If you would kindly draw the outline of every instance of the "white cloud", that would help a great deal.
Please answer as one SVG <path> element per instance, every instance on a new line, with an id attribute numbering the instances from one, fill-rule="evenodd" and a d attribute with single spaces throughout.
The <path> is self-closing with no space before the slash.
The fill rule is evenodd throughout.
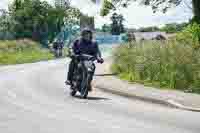
<path id="1" fill-rule="evenodd" d="M 133 3 L 126 9 L 121 9 L 119 12 L 123 14 L 126 20 L 125 24 L 130 27 L 134 27 L 149 26 L 153 26 L 162 25 L 167 23 L 176 22 L 181 22 L 188 21 L 188 19 L 190 19 L 192 15 L 190 11 L 184 10 L 185 9 L 183 5 L 180 6 L 169 10 L 168 12 L 164 14 L 160 12 L 158 13 L 153 13 L 153 12 L 151 8 L 152 7 L 142 6 L 137 5 L 139 4 Z"/>
<path id="2" fill-rule="evenodd" d="M 151 9 L 150 7 L 140 6 L 138 4 L 134 3 L 127 8 L 123 9 L 119 9 L 119 11 L 118 12 L 123 14 L 126 20 L 125 23 L 126 26 L 135 28 L 140 27 L 147 26 L 151 26 L 155 25 L 157 26 L 162 25 L 167 23 L 176 22 L 181 22 L 186 21 L 191 18 L 192 14 L 190 13 L 192 12 L 185 9 L 187 8 L 182 5 L 176 8 L 172 9 L 169 10 L 166 14 L 158 13 L 154 14 Z M 106 17 L 100 17 L 99 14 L 100 10 L 100 6 L 96 5 L 95 5 L 89 0 L 71 0 L 73 6 L 74 6 L 80 9 L 82 12 L 91 16 L 95 16 L 95 21 L 96 27 L 100 27 L 104 24 L 106 23 L 106 24 L 110 23 L 109 15 Z M 0 4 L 0 8 L 4 8 L 5 9 L 10 1 L 14 1 L 12 0 L 1 0 Z M 48 2 L 53 3 L 54 0 L 47 0 Z"/>
<path id="3" fill-rule="evenodd" d="M 167 13 L 163 14 L 164 13 L 153 13 L 151 7 L 143 6 L 136 4 L 138 3 L 133 3 L 127 8 L 122 8 L 117 11 L 122 14 L 123 14 L 124 17 L 126 21 L 125 20 L 125 25 L 128 27 L 139 28 L 137 27 L 150 26 L 159 26 L 163 25 L 167 23 L 178 22 L 178 23 L 182 22 L 187 21 L 191 18 L 192 14 L 191 11 L 187 10 L 185 6 L 183 5 L 181 5 L 178 7 L 170 9 Z M 107 24 L 110 23 L 110 15 L 109 15 L 106 17 L 100 17 L 99 14 L 100 7 L 91 3 L 90 0 L 71 0 L 73 1 L 73 5 L 80 9 L 82 12 L 95 16 L 96 25 L 97 27 L 101 27 L 103 24 Z"/>
<path id="4" fill-rule="evenodd" d="M 0 5 L 0 9 L 7 9 L 8 8 L 8 4 L 13 0 L 1 0 Z"/>

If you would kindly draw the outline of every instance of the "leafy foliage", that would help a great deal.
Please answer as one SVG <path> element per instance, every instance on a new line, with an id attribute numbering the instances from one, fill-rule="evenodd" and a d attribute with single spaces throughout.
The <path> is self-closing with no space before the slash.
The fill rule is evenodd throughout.
<path id="1" fill-rule="evenodd" d="M 114 35 L 119 35 L 119 34 L 124 32 L 125 31 L 123 23 L 124 19 L 122 15 L 121 14 L 113 13 L 111 18 L 112 22 L 111 27 L 111 33 Z"/>
<path id="2" fill-rule="evenodd" d="M 103 7 L 100 13 L 101 16 L 105 16 L 111 12 L 109 11 L 115 8 L 115 7 L 112 3 L 112 2 L 108 0 L 104 0 L 103 5 Z"/>
<path id="3" fill-rule="evenodd" d="M 167 11 L 169 8 L 177 6 L 181 4 L 184 0 L 115 0 L 107 1 L 109 0 L 104 0 L 104 2 L 101 15 L 104 16 L 108 15 L 110 12 L 110 10 L 115 10 L 121 6 L 126 8 L 131 2 L 138 2 L 143 5 L 150 6 L 151 6 L 154 13 L 158 11 L 162 11 L 163 13 L 167 12 Z M 193 13 L 194 14 L 193 21 L 200 23 L 200 1 L 198 0 L 191 0 L 192 7 Z"/>
<path id="4" fill-rule="evenodd" d="M 41 48 L 41 45 L 36 42 L 30 40 L 24 39 L 24 40 L 6 41 L 0 41 L 0 64 L 5 64 L 3 65 L 10 64 L 14 64 L 29 63 L 38 61 L 45 60 L 53 59 L 53 54 L 51 54 L 49 50 Z"/>
<path id="5" fill-rule="evenodd" d="M 142 32 L 153 32 L 161 30 L 157 27 L 155 26 L 151 27 L 143 27 L 138 29 L 137 31 Z"/>
<path id="6" fill-rule="evenodd" d="M 176 33 L 181 31 L 185 29 L 184 28 L 189 24 L 187 23 L 183 23 L 179 24 L 175 23 L 170 23 L 172 24 L 166 24 L 163 28 L 162 26 L 161 31 L 165 31 L 167 33 Z"/>
<path id="7" fill-rule="evenodd" d="M 142 82 L 146 84 L 150 84 L 162 88 L 167 88 L 178 89 L 184 91 L 189 90 L 195 92 L 200 93 L 200 88 L 199 84 L 200 80 L 200 59 L 199 57 L 200 49 L 196 50 L 193 49 L 192 45 L 184 44 L 179 42 L 175 40 L 165 41 L 160 42 L 152 41 L 145 41 L 141 44 L 132 42 L 131 43 L 119 46 L 114 53 L 115 60 L 113 66 L 113 71 L 119 73 L 121 77 L 133 82 Z"/>
<path id="8" fill-rule="evenodd" d="M 44 40 L 48 40 L 53 41 L 53 39 L 61 30 L 65 23 L 77 23 L 77 19 L 79 18 L 81 14 L 79 10 L 71 7 L 69 7 L 66 9 L 59 8 L 55 8 L 50 5 L 45 1 L 35 0 L 24 0 L 26 1 L 20 0 L 16 0 L 10 5 L 9 10 L 9 14 L 12 19 L 14 24 L 12 26 L 13 31 L 15 34 L 16 38 L 31 38 L 37 41 L 43 42 Z"/>
<path id="9" fill-rule="evenodd" d="M 111 32 L 111 26 L 109 25 L 104 24 L 102 27 L 102 31 L 105 32 Z"/>
<path id="10" fill-rule="evenodd" d="M 191 23 L 193 24 L 188 25 L 184 30 L 177 35 L 177 40 L 181 42 L 186 42 L 187 44 L 191 44 L 195 49 L 200 48 L 200 24 L 195 23 Z"/>
<path id="11" fill-rule="evenodd" d="M 107 16 L 105 15 L 109 14 L 109 11 L 114 9 L 114 10 L 120 6 L 124 7 L 126 8 L 131 2 L 135 2 L 135 1 L 139 2 L 139 3 L 147 6 L 151 6 L 153 11 L 155 12 L 157 11 L 161 11 L 165 13 L 168 9 L 174 6 L 176 6 L 180 5 L 180 4 L 182 0 L 111 0 L 113 1 L 104 0 L 103 9 L 102 7 L 101 15 L 103 16 Z"/>

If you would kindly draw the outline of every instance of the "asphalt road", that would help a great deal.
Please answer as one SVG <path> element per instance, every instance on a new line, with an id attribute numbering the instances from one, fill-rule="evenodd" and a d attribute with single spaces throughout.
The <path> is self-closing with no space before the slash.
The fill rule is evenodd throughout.
<path id="1" fill-rule="evenodd" d="M 78 98 L 73 98 L 69 96 L 69 89 L 63 84 L 66 76 L 67 65 L 66 60 L 58 60 L 56 61 L 42 62 L 31 64 L 12 66 L 6 66 L 0 67 L 0 133 L 137 133 L 200 133 L 200 113 L 168 108 L 163 106 L 146 103 L 132 99 L 129 99 L 118 96 L 105 93 L 97 89 L 93 92 L 89 94 L 89 99 L 85 100 Z"/>

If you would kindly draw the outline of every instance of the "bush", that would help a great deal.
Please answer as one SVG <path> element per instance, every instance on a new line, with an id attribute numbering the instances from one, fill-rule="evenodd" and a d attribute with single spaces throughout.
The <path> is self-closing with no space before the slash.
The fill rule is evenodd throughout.
<path id="1" fill-rule="evenodd" d="M 37 43 L 33 41 L 26 39 L 22 39 L 24 40 L 17 40 L 7 41 L 9 40 L 4 41 L 0 41 L 0 51 L 6 52 L 10 52 L 14 51 L 12 52 L 20 51 L 28 49 L 32 49 L 40 47 L 40 44 Z"/>
<path id="2" fill-rule="evenodd" d="M 194 49 L 192 45 L 189 45 L 184 43 L 180 44 L 181 43 L 175 40 L 171 40 L 169 41 L 145 41 L 139 44 L 134 42 L 127 44 L 122 45 L 117 48 L 113 53 L 114 57 L 114 63 L 112 66 L 112 70 L 117 73 L 118 73 L 121 78 L 131 81 L 138 82 L 149 83 L 153 85 L 159 85 L 162 89 L 162 87 L 182 90 L 184 91 L 189 89 L 194 92 L 200 92 L 200 49 Z"/>
<path id="3" fill-rule="evenodd" d="M 193 45 L 193 46 L 195 49 L 200 48 L 200 24 L 195 23 L 191 23 L 193 24 L 188 25 L 183 31 L 177 34 L 176 38 L 180 43 L 184 43 L 188 44 Z"/>
<path id="4" fill-rule="evenodd" d="M 25 39 L 23 40 L 5 41 L 0 41 L 0 65 L 4 64 L 14 64 L 29 63 L 38 61 L 43 60 L 53 59 L 53 53 L 52 55 L 48 49 L 44 49 L 36 42 L 29 40 Z"/>

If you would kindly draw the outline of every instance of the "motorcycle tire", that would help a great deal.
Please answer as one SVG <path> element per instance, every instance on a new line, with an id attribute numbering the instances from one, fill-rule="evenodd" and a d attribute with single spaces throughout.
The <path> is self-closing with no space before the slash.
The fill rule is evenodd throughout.
<path id="1" fill-rule="evenodd" d="M 87 74 L 85 70 L 83 69 L 82 68 L 81 75 L 82 76 L 81 80 L 82 78 L 80 90 L 81 97 L 82 99 L 86 99 L 88 94 L 88 91 L 86 85 L 87 87 Z"/>
<path id="2" fill-rule="evenodd" d="M 83 91 L 81 93 L 81 97 L 84 99 L 86 99 L 88 95 L 89 91 L 90 83 L 91 83 L 92 75 L 91 73 L 88 73 L 86 76 L 85 80 L 82 80 L 86 83 L 85 84 Z"/>

